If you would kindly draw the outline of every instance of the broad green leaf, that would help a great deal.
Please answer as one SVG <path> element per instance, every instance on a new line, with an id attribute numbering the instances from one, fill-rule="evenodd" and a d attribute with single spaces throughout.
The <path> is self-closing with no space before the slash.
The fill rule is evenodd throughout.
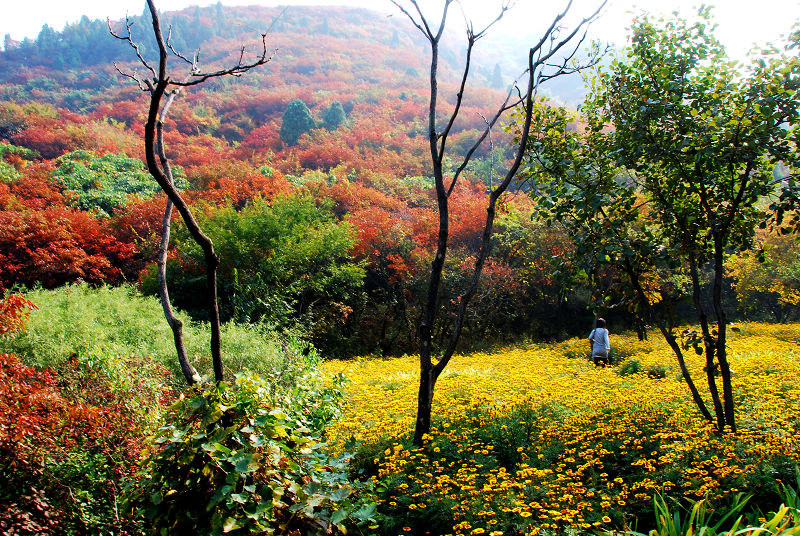
<path id="1" fill-rule="evenodd" d="M 223 522 L 222 528 L 224 533 L 227 533 L 237 529 L 241 528 L 242 526 L 237 520 L 231 517 L 227 517 Z"/>

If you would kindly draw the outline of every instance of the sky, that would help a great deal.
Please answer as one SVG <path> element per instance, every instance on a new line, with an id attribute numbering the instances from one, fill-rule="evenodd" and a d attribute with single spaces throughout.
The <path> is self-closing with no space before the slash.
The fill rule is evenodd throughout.
<path id="1" fill-rule="evenodd" d="M 718 26 L 716 35 L 725 45 L 732 57 L 741 59 L 754 43 L 762 44 L 766 42 L 783 43 L 779 36 L 787 34 L 800 19 L 800 0 L 708 0 L 704 3 L 714 5 L 714 19 Z M 77 22 L 84 13 L 91 19 L 100 18 L 123 19 L 126 13 L 137 16 L 144 10 L 145 0 L 0 0 L 0 36 L 10 35 L 12 39 L 35 38 L 44 23 L 60 31 L 67 23 Z M 594 26 L 595 37 L 620 45 L 625 43 L 626 30 L 633 13 L 642 10 L 652 13 L 669 13 L 676 10 L 688 18 L 697 10 L 693 8 L 701 3 L 697 0 L 612 0 L 603 16 Z M 504 20 L 503 32 L 522 33 L 526 29 L 535 29 L 551 19 L 560 2 L 553 0 L 515 0 L 513 11 Z M 389 0 L 221 0 L 224 5 L 347 5 L 364 7 L 396 16 L 401 16 Z M 460 0 L 478 28 L 482 20 L 488 21 L 502 0 Z M 159 10 L 168 11 L 189 6 L 214 4 L 218 0 L 155 0 Z M 574 13 L 587 13 L 602 0 L 575 0 Z M 419 0 L 424 7 L 441 5 L 441 1 Z M 549 11 L 542 6 L 554 6 Z"/>

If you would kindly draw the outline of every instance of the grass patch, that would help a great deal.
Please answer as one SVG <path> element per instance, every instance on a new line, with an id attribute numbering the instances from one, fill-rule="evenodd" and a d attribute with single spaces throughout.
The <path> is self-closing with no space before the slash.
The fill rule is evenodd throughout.
<path id="1" fill-rule="evenodd" d="M 25 294 L 39 309 L 31 312 L 27 330 L 10 340 L 0 340 L 0 351 L 19 355 L 26 364 L 42 367 L 56 367 L 74 356 L 90 361 L 101 359 L 107 368 L 121 371 L 129 367 L 138 367 L 143 359 L 150 360 L 173 371 L 177 382 L 182 383 L 171 331 L 166 322 L 159 302 L 156 298 L 143 296 L 132 286 L 92 288 L 84 283 L 52 290 L 34 289 Z M 222 351 L 226 373 L 252 372 L 268 376 L 281 367 L 286 355 L 308 352 L 301 341 L 278 336 L 252 325 L 228 323 L 222 326 Z M 187 352 L 193 364 L 202 375 L 211 375 L 211 366 L 208 345 L 210 334 L 207 324 L 191 321 L 185 314 L 177 313 L 184 324 L 184 335 Z"/>

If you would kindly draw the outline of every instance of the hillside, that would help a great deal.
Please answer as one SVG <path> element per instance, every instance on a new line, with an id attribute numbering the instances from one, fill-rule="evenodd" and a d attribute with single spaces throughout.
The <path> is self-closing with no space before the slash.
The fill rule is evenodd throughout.
<path id="1" fill-rule="evenodd" d="M 258 50 L 259 28 L 268 28 L 267 46 L 274 51 L 271 62 L 239 78 L 220 79 L 183 92 L 171 108 L 166 127 L 167 150 L 186 195 L 229 251 L 220 282 L 224 317 L 284 326 L 305 318 L 302 330 L 329 353 L 349 353 L 377 349 L 386 354 L 413 349 L 416 318 L 432 253 L 436 213 L 430 185 L 427 133 L 427 52 L 416 31 L 403 17 L 387 17 L 362 9 L 309 7 L 286 10 L 260 7 L 228 8 L 213 6 L 163 14 L 173 26 L 172 43 L 183 51 L 198 48 L 207 68 L 236 61 L 242 42 L 248 51 Z M 141 70 L 132 49 L 109 35 L 106 23 L 84 19 L 58 33 L 45 27 L 37 40 L 23 42 L 0 55 L 0 287 L 41 284 L 49 288 L 75 281 L 116 284 L 129 280 L 152 292 L 152 263 L 164 204 L 142 166 L 142 137 L 148 98 L 126 74 Z M 474 337 L 520 333 L 516 326 L 534 309 L 582 307 L 559 299 L 556 283 L 547 275 L 549 258 L 564 248 L 555 234 L 537 236 L 524 249 L 513 243 L 534 227 L 524 195 L 505 209 L 498 222 L 498 258 L 487 267 L 487 291 L 476 309 L 476 319 L 490 312 L 503 318 L 496 326 L 475 324 Z M 491 138 L 475 155 L 452 215 L 449 294 L 459 293 L 478 243 L 486 189 L 503 169 L 510 135 L 498 127 Z M 488 86 L 496 63 L 478 63 L 448 145 L 456 153 L 465 152 L 505 94 Z M 180 226 L 176 224 L 172 292 L 177 306 L 202 318 L 202 309 L 194 300 L 199 263 Z M 441 99 L 455 99 L 461 33 L 453 28 L 441 67 Z M 314 126 L 294 143 L 281 139 L 282 116 L 296 99 L 308 106 Z M 243 261 L 242 237 L 224 236 L 234 217 L 261 231 L 255 256 Z M 269 216 L 260 198 L 285 219 L 281 233 L 265 230 Z M 131 17 L 134 40 L 148 21 Z M 141 51 L 147 59 L 154 45 L 143 37 Z M 533 323 L 525 331 L 563 330 Z M 515 269 L 526 273 L 526 284 L 515 281 Z M 310 215 L 309 198 L 316 204 L 316 215 Z M 124 22 L 117 21 L 116 32 L 124 31 Z M 238 284 L 249 284 L 247 297 Z"/>
<path id="2" fill-rule="evenodd" d="M 241 143 L 250 153 L 279 153 L 283 150 L 276 138 L 281 116 L 291 100 L 302 99 L 318 121 L 333 101 L 341 102 L 348 117 L 349 135 L 347 140 L 325 140 L 324 144 L 341 153 L 360 147 L 363 159 L 382 161 L 368 148 L 379 146 L 393 153 L 391 167 L 413 175 L 424 173 L 424 127 L 427 57 L 417 32 L 399 17 L 389 18 L 367 10 L 335 7 L 298 7 L 287 9 L 256 7 L 225 8 L 220 5 L 165 14 L 166 21 L 173 25 L 172 45 L 188 54 L 197 49 L 207 69 L 233 59 L 243 44 L 250 51 L 258 51 L 258 34 L 268 28 L 267 46 L 274 51 L 271 63 L 237 80 L 222 80 L 206 84 L 201 91 L 191 91 L 179 100 L 172 115 L 177 130 L 187 135 L 212 136 L 229 144 Z M 132 49 L 109 35 L 106 23 L 84 19 L 58 33 L 45 26 L 36 41 L 25 41 L 0 54 L 0 99 L 21 104 L 35 102 L 80 115 L 81 120 L 112 122 L 135 134 L 143 120 L 144 100 L 131 80 L 118 74 L 114 64 L 127 74 L 138 68 Z M 459 132 L 482 128 L 481 116 L 502 101 L 502 94 L 490 89 L 479 89 L 494 75 L 494 65 L 479 65 L 472 71 L 477 89 L 468 94 L 462 122 L 456 126 L 456 145 Z M 327 168 L 343 162 L 358 169 L 360 162 L 320 153 L 299 155 L 300 161 L 278 166 L 284 169 Z M 445 50 L 442 71 L 445 98 L 455 96 L 445 85 L 457 77 L 456 69 L 462 54 L 453 48 Z M 141 39 L 143 55 L 147 58 L 154 48 L 145 29 L 148 21 L 140 17 L 131 17 L 134 39 Z M 59 152 L 33 145 L 45 157 Z M 0 124 L 0 137 L 9 138 L 9 127 Z M 119 32 L 125 29 L 121 20 L 113 25 Z"/>

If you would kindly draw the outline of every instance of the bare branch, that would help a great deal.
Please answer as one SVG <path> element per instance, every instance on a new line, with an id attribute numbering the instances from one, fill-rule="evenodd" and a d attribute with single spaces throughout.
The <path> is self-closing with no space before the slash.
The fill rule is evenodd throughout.
<path id="1" fill-rule="evenodd" d="M 190 65 L 194 68 L 199 52 L 195 52 L 194 61 L 187 58 L 182 54 L 175 50 L 173 46 L 171 41 L 172 31 L 172 25 L 170 25 L 168 29 L 168 34 L 166 44 L 169 49 L 173 55 L 182 60 Z"/>
<path id="2" fill-rule="evenodd" d="M 124 71 L 120 68 L 115 61 L 113 64 L 117 72 L 122 76 L 134 80 L 142 91 L 148 91 L 150 90 L 148 86 L 145 81 L 141 80 L 135 73 L 128 73 Z"/>
<path id="3" fill-rule="evenodd" d="M 476 40 L 470 29 L 468 29 L 468 43 L 464 69 L 454 109 L 450 116 L 450 120 L 442 133 L 437 136 L 441 141 L 438 149 L 439 153 L 439 159 L 443 158 L 445 150 L 446 142 L 448 136 L 458 116 L 463 100 L 466 85 L 469 75 L 471 63 L 471 56 Z"/>
<path id="4" fill-rule="evenodd" d="M 398 1 L 394 0 L 390 0 L 403 14 L 407 16 L 414 26 L 422 32 L 428 39 L 433 39 L 433 36 L 427 24 L 427 22 L 423 16 L 422 20 L 425 26 L 425 28 L 419 23 L 417 21 Z M 419 13 L 419 9 L 415 2 L 411 2 L 416 6 Z"/>
<path id="5" fill-rule="evenodd" d="M 578 23 L 570 34 L 564 38 L 560 39 L 551 39 L 551 44 L 547 52 L 540 56 L 537 62 L 538 66 L 543 65 L 553 57 L 562 48 L 571 42 L 579 32 L 583 31 L 584 35 L 581 40 L 585 39 L 586 29 L 591 23 L 595 21 L 606 4 L 609 0 L 603 0 L 599 7 L 589 16 L 584 18 Z M 571 0 L 566 10 L 560 14 L 551 26 L 550 32 L 554 31 L 558 22 L 565 16 L 567 11 L 572 3 Z M 538 45 L 530 52 L 537 51 L 541 51 L 546 41 L 544 36 Z"/>
<path id="6" fill-rule="evenodd" d="M 154 79 L 157 76 L 155 71 L 144 58 L 137 43 L 133 39 L 131 29 L 133 23 L 126 14 L 125 21 L 126 33 L 128 34 L 123 36 L 116 33 L 111 25 L 110 18 L 107 18 L 107 23 L 110 34 L 117 39 L 128 42 L 130 46 L 134 49 L 136 55 L 142 65 L 151 72 Z"/>
<path id="7" fill-rule="evenodd" d="M 480 39 L 486 34 L 488 30 L 500 21 L 508 10 L 511 8 L 511 4 L 510 0 L 505 0 L 501 6 L 500 13 L 479 32 L 474 34 L 476 40 Z M 468 23 L 468 27 L 471 29 L 473 24 Z"/>
<path id="8" fill-rule="evenodd" d="M 238 76 L 254 68 L 267 63 L 273 58 L 268 52 L 266 42 L 267 33 L 261 34 L 262 50 L 254 61 L 248 63 L 244 63 L 245 47 L 240 48 L 239 58 L 237 64 L 232 67 L 210 72 L 203 72 L 198 69 L 195 62 L 191 74 L 191 79 L 179 82 L 171 81 L 171 84 L 178 86 L 190 86 L 197 85 L 211 78 L 230 76 Z"/>
<path id="9" fill-rule="evenodd" d="M 508 104 L 511 96 L 514 92 L 510 91 L 507 96 L 503 104 L 498 109 L 498 110 L 489 122 L 481 116 L 486 124 L 486 127 L 479 138 L 470 148 L 455 173 L 448 189 L 448 196 L 451 194 L 461 173 L 465 170 L 475 152 L 484 141 L 490 134 L 492 129 L 504 112 L 512 108 Z"/>

